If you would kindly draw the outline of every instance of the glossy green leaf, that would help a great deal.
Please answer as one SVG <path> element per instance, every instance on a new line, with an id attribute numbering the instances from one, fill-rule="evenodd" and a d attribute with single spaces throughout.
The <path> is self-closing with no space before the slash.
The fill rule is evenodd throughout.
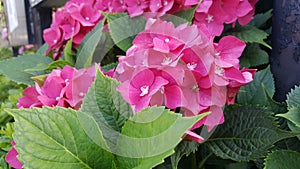
<path id="1" fill-rule="evenodd" d="M 277 114 L 277 116 L 282 117 L 288 120 L 288 127 L 294 132 L 299 133 L 300 131 L 300 107 L 293 107 L 291 108 L 290 108 L 288 112 L 284 114 Z M 300 139 L 300 135 L 296 136 Z"/>
<path id="2" fill-rule="evenodd" d="M 132 116 L 132 110 L 130 105 L 124 101 L 122 96 L 115 88 L 120 84 L 116 80 L 111 78 L 104 75 L 98 70 L 97 71 L 96 78 L 89 90 L 83 101 L 82 107 L 81 107 L 80 111 L 85 113 L 94 119 L 98 125 L 99 129 L 101 129 L 102 133 L 108 144 L 112 148 L 116 147 L 116 140 L 118 136 L 121 131 L 121 128 L 129 117 Z M 82 124 L 85 130 L 90 130 L 90 127 Z M 93 139 L 93 133 L 90 133 L 89 136 Z M 86 120 L 79 117 L 80 121 Z M 96 143 L 99 141 L 95 141 Z"/>
<path id="3" fill-rule="evenodd" d="M 37 50 L 36 54 L 42 55 L 46 55 L 46 52 L 49 46 L 46 42 L 45 44 L 44 44 Z"/>
<path id="4" fill-rule="evenodd" d="M 246 26 L 235 28 L 232 32 L 228 33 L 237 37 L 243 41 L 247 43 L 258 43 L 263 45 L 271 49 L 271 46 L 267 44 L 264 40 L 265 39 L 268 37 L 268 34 L 262 30 L 258 29 L 259 28 L 252 26 L 248 25 Z"/>
<path id="5" fill-rule="evenodd" d="M 45 67 L 53 61 L 53 60 L 48 57 L 39 55 L 25 55 L 17 57 L 1 61 L 0 62 L 0 73 L 1 73 L 5 75 L 11 80 L 15 81 L 16 82 L 23 83 L 28 85 L 32 85 L 34 84 L 32 80 L 30 78 L 33 76 L 45 74 L 45 71 L 42 69 L 35 69 L 37 70 L 31 72 L 26 70 L 32 69 L 38 66 Z"/>
<path id="6" fill-rule="evenodd" d="M 300 133 L 300 127 L 296 126 L 297 125 L 291 122 L 288 122 L 288 126 L 290 130 L 296 133 Z M 297 137 L 300 141 L 300 134 L 298 134 Z"/>
<path id="7" fill-rule="evenodd" d="M 75 66 L 78 69 L 82 68 L 86 68 L 90 67 L 93 63 L 92 64 L 93 58 L 93 56 L 97 46 L 101 38 L 103 27 L 105 20 L 102 20 L 102 21 L 98 23 L 94 29 L 89 33 L 86 35 L 81 44 L 79 47 L 77 54 L 77 58 Z"/>
<path id="8" fill-rule="evenodd" d="M 110 70 L 116 67 L 117 67 L 118 63 L 117 61 L 116 63 L 112 63 L 102 66 L 101 66 L 105 72 Z"/>
<path id="9" fill-rule="evenodd" d="M 296 125 L 296 126 L 300 128 L 300 107 L 294 107 L 290 109 L 287 113 L 283 114 L 279 114 L 276 116 L 279 116 L 285 118 Z"/>
<path id="10" fill-rule="evenodd" d="M 287 107 L 286 103 L 281 103 L 274 100 L 273 99 L 269 94 L 266 88 L 264 86 L 263 89 L 264 93 L 267 98 L 266 104 L 264 105 L 266 108 L 267 109 L 270 111 L 274 112 L 276 114 L 283 113 L 287 112 Z"/>
<path id="11" fill-rule="evenodd" d="M 277 142 L 283 139 L 288 138 L 295 136 L 295 134 L 280 129 L 276 123 L 276 119 L 271 112 L 262 108 L 248 107 L 230 107 L 225 109 L 224 113 L 225 117 L 225 122 L 219 126 L 210 139 L 205 142 L 215 154 L 220 157 L 225 159 L 229 159 L 237 161 L 245 161 L 254 160 L 263 157 L 267 152 L 269 148 L 273 146 Z"/>
<path id="12" fill-rule="evenodd" d="M 300 153 L 294 151 L 286 150 L 278 150 L 280 151 L 275 151 L 268 155 L 268 156 L 265 160 L 265 165 L 264 169 L 297 169 L 299 168 L 300 154 Z"/>
<path id="13" fill-rule="evenodd" d="M 163 159 L 169 156 L 174 153 L 174 149 L 179 142 L 180 142 L 182 137 L 189 128 L 192 127 L 195 123 L 208 114 L 209 113 L 204 113 L 198 116 L 190 117 L 184 117 L 180 114 L 172 112 L 168 110 L 163 107 L 152 107 L 143 110 L 128 120 L 123 127 L 117 143 L 117 165 L 119 169 L 136 168 L 143 169 L 147 168 L 151 168 L 163 162 Z"/>
<path id="14" fill-rule="evenodd" d="M 263 50 L 259 47 L 259 44 L 248 44 L 245 49 L 241 57 L 240 58 L 240 66 L 243 67 L 253 67 L 269 63 L 269 57 L 268 53 Z"/>
<path id="15" fill-rule="evenodd" d="M 272 14 L 273 10 L 271 9 L 269 10 L 268 11 L 264 13 L 256 14 L 249 24 L 250 25 L 251 25 L 255 26 L 259 28 L 266 24 L 268 20 L 270 20 L 272 18 Z"/>
<path id="16" fill-rule="evenodd" d="M 94 53 L 93 58 L 93 63 L 98 63 L 102 62 L 103 58 L 105 58 L 105 56 L 107 56 L 114 47 L 115 44 L 111 37 L 109 32 L 102 32 L 102 34 L 99 42 Z M 115 53 L 113 55 L 115 58 Z"/>
<path id="17" fill-rule="evenodd" d="M 187 156 L 191 154 L 191 153 L 195 153 L 197 151 L 199 144 L 199 143 L 192 141 L 193 142 L 189 141 L 182 141 L 177 147 L 176 145 L 175 152 L 171 157 L 172 168 L 175 169 L 177 169 L 178 164 L 181 159 L 183 156 Z"/>
<path id="18" fill-rule="evenodd" d="M 187 23 L 191 24 L 194 17 L 195 12 L 198 6 L 194 6 L 193 8 L 182 10 L 178 12 L 171 15 L 167 15 L 167 19 L 165 20 L 170 21 L 176 26 L 177 26 L 181 24 Z"/>
<path id="19" fill-rule="evenodd" d="M 288 109 L 290 109 L 294 107 L 299 107 L 300 109 L 300 88 L 299 86 L 295 86 L 295 89 L 292 89 L 290 93 L 287 96 L 287 100 L 286 100 L 288 107 Z"/>
<path id="20" fill-rule="evenodd" d="M 273 97 L 275 90 L 274 80 L 271 72 L 269 67 L 256 73 L 253 81 L 245 86 L 241 87 L 240 91 L 237 97 L 237 100 L 239 104 L 243 104 L 247 105 L 251 104 L 252 105 L 266 105 L 266 107 L 269 103 L 267 94 L 271 97 Z M 265 90 L 267 91 L 265 93 L 264 89 Z"/>
<path id="21" fill-rule="evenodd" d="M 112 38 L 117 46 L 124 51 L 125 51 L 132 46 L 132 42 L 136 35 L 145 29 L 146 19 L 142 16 L 131 18 L 128 14 L 124 13 L 118 13 L 116 14 L 105 14 L 108 20 L 108 24 L 111 35 Z"/>
<path id="22" fill-rule="evenodd" d="M 69 40 L 65 46 L 64 50 L 63 51 L 63 56 L 65 61 L 71 63 L 73 66 L 75 63 L 75 59 L 76 55 L 72 48 L 73 45 L 72 40 L 73 39 Z"/>
<path id="23" fill-rule="evenodd" d="M 15 128 L 14 139 L 16 143 L 16 148 L 19 153 L 18 157 L 24 165 L 25 168 L 40 169 L 40 168 L 47 169 L 59 168 L 68 169 L 77 169 L 107 168 L 111 168 L 114 160 L 112 154 L 102 149 L 91 140 L 86 134 L 82 128 L 77 118 L 76 111 L 71 109 L 67 109 L 59 107 L 51 108 L 46 107 L 42 108 L 10 110 L 9 111 L 14 117 L 15 121 Z"/>
<path id="24" fill-rule="evenodd" d="M 54 61 L 48 65 L 48 66 L 46 70 L 50 72 L 54 69 L 60 68 L 64 68 L 66 65 L 73 66 L 73 63 L 67 62 L 69 61 L 59 59 L 59 60 Z"/>

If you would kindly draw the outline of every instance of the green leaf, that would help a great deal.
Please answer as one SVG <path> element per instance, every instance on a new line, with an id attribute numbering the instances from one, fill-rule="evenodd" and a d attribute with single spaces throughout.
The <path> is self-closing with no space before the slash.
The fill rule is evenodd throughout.
<path id="1" fill-rule="evenodd" d="M 132 42 L 136 35 L 145 29 L 146 19 L 142 16 L 131 18 L 128 14 L 124 13 L 118 13 L 116 14 L 105 14 L 108 20 L 108 24 L 111 35 L 112 38 L 117 46 L 124 51 L 126 51 L 132 46 Z"/>
<path id="2" fill-rule="evenodd" d="M 263 45 L 271 49 L 271 45 L 270 47 L 264 40 L 265 39 L 268 37 L 268 34 L 262 30 L 259 29 L 253 26 L 247 25 L 248 26 L 239 27 L 235 28 L 232 32 L 228 33 L 237 37 L 243 41 L 247 43 L 258 43 Z"/>
<path id="3" fill-rule="evenodd" d="M 75 66 L 78 69 L 83 68 L 87 68 L 91 66 L 92 65 L 93 57 L 94 53 L 99 42 L 102 34 L 103 26 L 105 20 L 102 20 L 102 21 L 98 23 L 94 29 L 89 33 L 86 35 L 78 49 L 77 58 Z"/>
<path id="4" fill-rule="evenodd" d="M 263 86 L 263 90 L 266 97 L 267 97 L 266 108 L 267 109 L 275 113 L 276 114 L 283 113 L 287 112 L 287 105 L 285 103 L 281 103 L 277 102 L 274 100 L 272 98 L 269 94 L 266 88 L 264 87 Z"/>
<path id="5" fill-rule="evenodd" d="M 199 143 L 192 141 L 193 142 L 187 141 L 183 141 L 175 148 L 175 152 L 171 157 L 172 168 L 175 169 L 177 169 L 178 164 L 180 160 L 184 155 L 187 156 L 192 153 L 195 153 L 197 151 L 199 144 Z"/>
<path id="6" fill-rule="evenodd" d="M 170 21 L 176 26 L 177 26 L 181 24 L 187 23 L 191 24 L 194 17 L 195 12 L 198 6 L 194 6 L 194 7 L 189 9 L 183 10 L 180 11 L 176 13 L 171 15 L 167 15 L 167 19 L 165 20 Z"/>
<path id="7" fill-rule="evenodd" d="M 109 53 L 113 48 L 115 44 L 110 35 L 108 32 L 102 32 L 102 34 L 100 40 L 100 41 L 97 46 L 93 56 L 93 63 L 100 63 L 103 59 L 103 58 L 109 54 Z M 115 53 L 114 52 L 113 57 L 115 57 Z"/>
<path id="8" fill-rule="evenodd" d="M 277 116 L 282 117 L 288 120 L 288 125 L 290 129 L 294 132 L 299 133 L 300 131 L 300 107 L 294 107 L 290 108 L 288 112 L 284 114 L 277 114 Z M 296 136 L 300 139 L 300 135 Z"/>
<path id="9" fill-rule="evenodd" d="M 117 145 L 117 165 L 120 169 L 124 169 L 131 168 L 140 169 L 151 168 L 163 162 L 163 159 L 169 156 L 174 153 L 174 149 L 181 140 L 181 138 L 190 127 L 209 113 L 205 113 L 198 116 L 190 117 L 184 117 L 180 114 L 172 112 L 168 110 L 163 107 L 152 107 L 143 110 L 128 120 L 123 127 L 121 135 L 119 137 Z"/>
<path id="10" fill-rule="evenodd" d="M 240 63 L 241 67 L 253 67 L 269 63 L 269 57 L 268 53 L 263 50 L 259 47 L 259 44 L 248 44 L 245 49 L 242 56 L 240 58 Z"/>
<path id="11" fill-rule="evenodd" d="M 106 72 L 114 68 L 118 65 L 118 62 L 114 63 L 112 63 L 102 66 L 103 70 Z"/>
<path id="12" fill-rule="evenodd" d="M 273 9 L 268 10 L 267 12 L 259 14 L 256 14 L 249 24 L 250 25 L 251 25 L 255 26 L 259 28 L 266 24 L 267 21 L 272 18 L 272 13 Z"/>
<path id="13" fill-rule="evenodd" d="M 45 44 L 40 47 L 37 51 L 36 54 L 44 56 L 45 54 L 46 56 L 46 52 L 49 46 L 46 42 Z"/>
<path id="14" fill-rule="evenodd" d="M 121 128 L 129 117 L 132 116 L 132 110 L 130 105 L 124 101 L 122 96 L 115 88 L 120 84 L 116 80 L 111 78 L 104 75 L 97 69 L 96 79 L 95 80 L 84 99 L 82 106 L 80 110 L 90 116 L 95 120 L 102 132 L 104 137 L 108 143 L 108 147 L 112 148 L 116 147 L 116 140 L 118 136 L 121 131 Z M 86 131 L 91 129 L 87 126 L 81 123 Z M 93 133 L 90 133 L 89 136 L 93 139 Z M 80 121 L 86 120 L 79 117 Z M 94 141 L 97 143 L 99 141 Z"/>
<path id="15" fill-rule="evenodd" d="M 279 129 L 277 124 L 275 122 L 276 119 L 273 115 L 273 113 L 262 108 L 250 107 L 230 107 L 225 109 L 224 113 L 225 117 L 225 122 L 218 127 L 211 138 L 204 143 L 208 145 L 215 155 L 225 159 L 229 159 L 237 161 L 247 161 L 256 159 L 264 156 L 270 147 L 275 143 L 283 139 L 295 136 L 295 134 Z"/>
<path id="16" fill-rule="evenodd" d="M 60 60 L 57 60 L 49 64 L 46 70 L 48 71 L 52 71 L 54 69 L 60 68 L 64 68 L 66 65 L 73 66 L 73 63 L 67 62 L 69 61 L 58 59 Z"/>
<path id="17" fill-rule="evenodd" d="M 296 132 L 294 133 L 300 133 L 300 128 L 297 126 L 295 126 L 297 125 L 291 122 L 288 122 L 288 127 L 289 127 L 291 131 Z M 300 141 L 300 135 L 298 134 L 297 137 Z"/>
<path id="18" fill-rule="evenodd" d="M 271 97 L 273 97 L 275 90 L 274 80 L 271 72 L 269 67 L 256 73 L 253 81 L 245 86 L 241 87 L 240 91 L 237 97 L 237 100 L 239 104 L 252 105 L 268 105 L 268 99 L 266 94 L 267 94 Z M 263 91 L 266 90 L 266 92 Z"/>
<path id="19" fill-rule="evenodd" d="M 225 166 L 225 169 L 246 169 L 251 168 L 251 165 L 249 163 L 243 162 L 239 162 L 237 163 L 232 163 Z"/>
<path id="20" fill-rule="evenodd" d="M 278 114 L 277 116 L 285 118 L 296 125 L 296 126 L 300 128 L 300 107 L 294 107 L 290 109 L 287 113 L 283 114 Z"/>
<path id="21" fill-rule="evenodd" d="M 33 108 L 35 109 L 8 110 L 14 117 L 15 121 L 15 128 L 14 139 L 16 143 L 16 148 L 19 153 L 18 157 L 23 163 L 25 168 L 36 168 L 51 169 L 55 168 L 72 169 L 80 169 L 85 168 L 89 169 L 96 168 L 111 168 L 113 164 L 113 154 L 102 149 L 97 145 L 86 135 L 77 118 L 75 110 L 58 107 L 52 108 L 45 107 L 41 109 Z"/>
<path id="22" fill-rule="evenodd" d="M 35 67 L 38 65 L 46 65 L 50 64 L 53 60 L 48 57 L 43 56 L 39 55 L 25 55 L 1 61 L 0 62 L 0 73 L 1 73 L 5 75 L 10 79 L 16 82 L 23 83 L 28 85 L 32 85 L 34 84 L 30 77 L 38 75 L 45 74 L 44 70 L 40 71 L 36 71 L 35 74 L 30 73 L 25 71 L 26 69 L 30 69 Z"/>
<path id="23" fill-rule="evenodd" d="M 73 39 L 69 40 L 65 46 L 64 50 L 63 51 L 64 60 L 67 62 L 71 63 L 73 66 L 75 63 L 75 59 L 76 55 L 73 50 L 72 47 L 73 45 L 72 40 Z"/>
<path id="24" fill-rule="evenodd" d="M 300 88 L 299 86 L 295 86 L 295 89 L 292 89 L 290 93 L 287 96 L 287 100 L 286 100 L 288 107 L 288 109 L 290 109 L 294 107 L 300 107 Z"/>
<path id="25" fill-rule="evenodd" d="M 288 150 L 280 150 L 278 151 L 272 152 L 272 153 L 268 155 L 268 156 L 265 160 L 265 168 L 263 169 L 297 169 L 299 168 L 300 154 L 300 153 Z"/>

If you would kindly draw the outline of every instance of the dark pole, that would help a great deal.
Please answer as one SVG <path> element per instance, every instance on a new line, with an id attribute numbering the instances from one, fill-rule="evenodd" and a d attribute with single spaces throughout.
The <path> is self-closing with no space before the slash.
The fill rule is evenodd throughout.
<path id="1" fill-rule="evenodd" d="M 300 0 L 274 0 L 273 5 L 274 9 L 273 18 L 272 43 L 272 49 L 273 47 L 271 58 L 270 56 L 271 70 L 275 79 L 276 90 L 275 94 L 274 99 L 281 102 L 286 99 L 286 95 L 291 89 L 295 85 L 300 85 Z"/>

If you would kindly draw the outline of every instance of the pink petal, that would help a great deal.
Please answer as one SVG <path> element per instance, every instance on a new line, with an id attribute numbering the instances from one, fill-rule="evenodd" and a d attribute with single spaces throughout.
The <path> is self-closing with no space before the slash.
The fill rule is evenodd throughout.
<path id="1" fill-rule="evenodd" d="M 175 109 L 175 108 L 183 106 L 185 101 L 183 100 L 186 98 L 184 98 L 181 90 L 179 86 L 175 85 L 171 85 L 173 86 L 165 86 L 164 90 L 165 94 L 165 99 L 166 97 L 165 101 L 166 107 L 170 108 L 171 109 Z"/>
<path id="2" fill-rule="evenodd" d="M 153 41 L 154 48 L 153 49 L 160 52 L 164 53 L 168 53 L 170 51 L 169 47 L 163 40 L 156 38 L 154 38 Z"/>
<path id="3" fill-rule="evenodd" d="M 191 141 L 195 141 L 199 143 L 202 143 L 204 140 L 204 138 L 197 134 L 193 132 L 188 130 L 187 132 L 186 130 L 186 135 L 184 139 L 185 140 Z"/>
<path id="4" fill-rule="evenodd" d="M 143 85 L 150 86 L 153 84 L 155 78 L 153 72 L 148 69 L 145 69 L 141 71 L 135 75 L 131 81 L 131 85 L 135 87 L 136 88 L 140 89 L 140 87 L 145 86 Z"/>
<path id="5" fill-rule="evenodd" d="M 7 153 L 5 159 L 8 164 L 12 167 L 16 169 L 22 169 L 23 164 L 19 161 L 17 157 L 18 155 L 18 153 L 14 147 L 15 146 L 15 142 L 13 140 L 12 142 L 12 146 L 11 150 Z"/>

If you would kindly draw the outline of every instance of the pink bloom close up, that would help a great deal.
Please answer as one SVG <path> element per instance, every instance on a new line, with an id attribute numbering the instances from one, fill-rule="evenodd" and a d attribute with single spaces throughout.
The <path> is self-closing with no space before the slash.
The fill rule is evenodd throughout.
<path id="1" fill-rule="evenodd" d="M 190 129 L 193 130 L 205 125 L 209 133 L 214 127 L 224 122 L 222 107 L 227 103 L 232 104 L 240 86 L 244 85 L 252 81 L 255 71 L 251 69 L 239 69 L 239 59 L 245 47 L 245 43 L 238 39 L 232 36 L 223 37 L 218 43 L 213 43 L 213 39 L 205 28 L 203 32 L 195 26 L 181 25 L 175 28 L 172 23 L 163 21 L 159 19 L 148 19 L 145 30 L 139 33 L 133 41 L 133 46 L 127 51 L 126 56 L 119 57 L 119 64 L 116 69 L 115 76 L 121 83 L 118 90 L 129 104 L 130 103 L 134 111 L 137 112 L 149 106 L 164 106 L 174 110 L 180 107 L 185 116 L 194 116 L 208 111 L 212 112 L 201 120 Z M 186 139 L 191 139 L 200 142 L 204 141 L 202 137 L 190 131 L 186 134 Z"/>

